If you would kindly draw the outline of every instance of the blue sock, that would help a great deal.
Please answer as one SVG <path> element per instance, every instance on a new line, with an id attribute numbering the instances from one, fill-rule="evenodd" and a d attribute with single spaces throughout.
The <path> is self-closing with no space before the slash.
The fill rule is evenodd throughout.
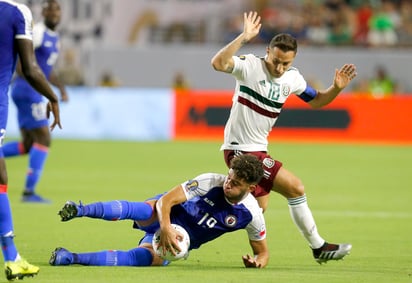
<path id="1" fill-rule="evenodd" d="M 48 155 L 48 147 L 35 143 L 32 147 L 29 152 L 29 168 L 26 176 L 25 193 L 33 193 L 38 182 L 40 178 L 45 162 Z"/>
<path id="2" fill-rule="evenodd" d="M 84 216 L 92 218 L 97 218 L 114 221 L 127 219 L 134 220 L 148 220 L 152 215 L 153 211 L 152 207 L 148 203 L 142 202 L 135 202 L 121 201 L 115 200 L 117 201 L 103 202 L 98 202 L 82 206 L 79 211 L 77 216 Z"/>
<path id="3" fill-rule="evenodd" d="M 0 185 L 0 191 L 1 189 L 0 196 L 0 238 L 4 260 L 5 261 L 14 261 L 18 255 L 16 246 L 15 246 L 13 238 L 14 237 L 13 230 L 13 226 L 9 199 L 7 193 L 7 185 Z"/>
<path id="4" fill-rule="evenodd" d="M 73 264 L 77 264 L 93 266 L 150 266 L 152 262 L 153 257 L 150 251 L 144 248 L 137 247 L 128 251 L 118 251 L 114 250 L 97 252 L 89 253 L 73 253 Z"/>
<path id="5" fill-rule="evenodd" d="M 17 141 L 11 141 L 13 142 L 8 142 L 3 145 L 2 147 L 4 155 L 4 157 L 11 157 L 15 156 L 22 155 L 26 154 L 22 143 Z"/>

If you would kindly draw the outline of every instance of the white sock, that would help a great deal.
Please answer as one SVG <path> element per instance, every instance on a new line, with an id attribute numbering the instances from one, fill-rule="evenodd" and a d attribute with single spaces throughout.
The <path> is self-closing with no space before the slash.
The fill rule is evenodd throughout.
<path id="1" fill-rule="evenodd" d="M 306 199 L 306 195 L 295 198 L 289 198 L 288 203 L 291 216 L 294 222 L 302 234 L 309 244 L 312 249 L 320 248 L 325 242 L 325 241 L 318 233 L 315 221 L 309 208 Z"/>

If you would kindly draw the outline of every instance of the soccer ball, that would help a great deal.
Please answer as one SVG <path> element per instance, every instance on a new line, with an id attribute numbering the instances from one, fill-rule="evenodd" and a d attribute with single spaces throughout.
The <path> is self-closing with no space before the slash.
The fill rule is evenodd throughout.
<path id="1" fill-rule="evenodd" d="M 180 241 L 178 241 L 179 246 L 181 250 L 181 251 L 174 255 L 169 251 L 166 251 L 165 255 L 164 253 L 163 255 L 163 250 L 160 246 L 159 248 L 160 234 L 160 228 L 156 231 L 153 237 L 152 242 L 153 248 L 157 255 L 161 257 L 162 259 L 170 261 L 175 261 L 184 258 L 186 259 L 188 257 L 189 251 L 190 242 L 190 238 L 187 232 L 182 226 L 175 224 L 171 224 L 174 229 L 175 229 L 183 235 L 183 239 Z"/>

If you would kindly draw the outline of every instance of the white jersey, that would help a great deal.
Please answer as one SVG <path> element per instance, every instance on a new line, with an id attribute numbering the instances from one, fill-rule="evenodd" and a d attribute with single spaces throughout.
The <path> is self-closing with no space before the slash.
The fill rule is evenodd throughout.
<path id="1" fill-rule="evenodd" d="M 232 102 L 232 106 L 229 118 L 226 124 L 224 132 L 224 142 L 220 150 L 231 149 L 231 150 L 254 151 L 267 151 L 268 141 L 268 136 L 272 128 L 275 124 L 283 106 L 290 94 L 300 95 L 307 89 L 307 84 L 305 80 L 298 70 L 292 67 L 288 70 L 279 78 L 272 77 L 266 67 L 264 59 L 251 54 L 242 56 L 233 56 L 234 62 L 234 66 L 232 74 L 236 79 L 236 86 Z"/>

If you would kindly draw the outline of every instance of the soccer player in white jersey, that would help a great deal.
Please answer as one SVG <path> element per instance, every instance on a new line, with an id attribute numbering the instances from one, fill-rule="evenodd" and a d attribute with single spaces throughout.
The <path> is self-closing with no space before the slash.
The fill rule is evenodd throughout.
<path id="1" fill-rule="evenodd" d="M 21 71 L 20 64 L 17 64 L 17 75 L 12 84 L 11 89 L 11 97 L 17 108 L 18 112 L 18 121 L 22 138 L 22 141 L 11 141 L 3 145 L 3 151 L 5 158 L 19 156 L 28 155 L 29 166 L 26 172 L 26 180 L 22 198 L 22 202 L 39 203 L 48 203 L 48 200 L 35 193 L 36 187 L 39 181 L 47 159 L 51 142 L 51 135 L 48 127 L 49 123 L 46 111 L 46 103 L 42 95 L 31 86 L 24 77 Z M 56 28 L 61 18 L 61 13 L 60 4 L 55 0 L 44 0 L 42 7 L 42 13 L 44 21 L 36 24 L 33 29 L 33 43 L 35 50 L 36 60 L 48 80 L 59 89 L 62 101 L 67 101 L 68 97 L 65 89 L 63 85 L 55 74 L 53 68 L 58 57 L 60 46 L 60 41 Z"/>
<path id="2" fill-rule="evenodd" d="M 307 241 L 312 249 L 315 260 L 319 263 L 341 259 L 349 253 L 352 247 L 350 244 L 332 244 L 325 241 L 319 234 L 313 217 L 308 205 L 303 185 L 300 179 L 283 167 L 281 162 L 272 158 L 267 152 L 268 136 L 278 117 L 285 102 L 290 95 L 295 94 L 314 108 L 320 108 L 332 102 L 339 93 L 345 88 L 356 75 L 356 67 L 352 64 L 345 64 L 340 69 L 335 71 L 333 84 L 325 90 L 316 90 L 310 86 L 296 68 L 292 67 L 297 51 L 297 41 L 288 34 L 278 34 L 269 42 L 264 59 L 251 54 L 236 56 L 241 47 L 258 35 L 261 27 L 260 16 L 255 12 L 244 13 L 244 29 L 240 35 L 216 53 L 210 62 L 215 70 L 232 74 L 236 80 L 236 85 L 230 115 L 224 130 L 224 142 L 220 149 L 224 151 L 225 164 L 230 164 L 230 160 L 236 155 L 245 154 L 252 154 L 258 157 L 263 163 L 265 175 L 253 193 L 263 210 L 267 209 L 270 190 L 280 193 L 287 199 L 292 219 Z"/>
<path id="3" fill-rule="evenodd" d="M 7 280 L 16 280 L 21 279 L 27 276 L 33 276 L 39 272 L 39 267 L 30 264 L 20 256 L 14 243 L 14 237 L 12 216 L 8 194 L 8 182 L 6 166 L 3 151 L 1 146 L 5 136 L 8 113 L 8 90 L 16 65 L 17 57 L 20 58 L 23 73 L 27 80 L 32 86 L 49 100 L 48 109 L 52 111 L 55 119 L 51 125 L 52 130 L 57 124 L 61 129 L 58 99 L 48 84 L 43 73 L 37 65 L 33 49 L 32 36 L 32 15 L 27 6 L 8 0 L 0 0 L 0 49 L 2 53 L 0 57 L 0 239 L 5 266 L 5 272 Z"/>
<path id="4" fill-rule="evenodd" d="M 161 229 L 160 240 L 159 244 L 163 250 L 180 251 L 175 239 L 182 236 L 172 228 L 171 223 L 180 225 L 188 232 L 190 239 L 190 245 L 189 250 L 198 248 L 203 244 L 213 240 L 224 234 L 241 229 L 246 229 L 253 256 L 249 255 L 242 256 L 244 267 L 262 268 L 267 265 L 269 258 L 269 253 L 266 241 L 266 228 L 262 210 L 250 192 L 254 190 L 257 184 L 264 174 L 261 162 L 254 155 L 243 155 L 232 159 L 228 175 L 212 173 L 206 173 L 198 176 L 175 187 L 167 193 L 159 195 L 144 202 L 112 201 L 77 205 L 69 200 L 59 212 L 62 221 L 67 221 L 77 217 L 86 217 L 97 218 L 111 221 L 129 219 L 134 221 L 134 227 L 146 232 L 138 247 L 127 251 L 118 251 L 114 250 L 86 253 L 73 253 L 64 248 L 56 248 L 52 253 L 49 263 L 56 266 L 76 264 L 98 266 L 144 266 L 167 265 L 169 262 L 163 260 L 153 252 L 152 239 L 157 229 Z"/>

